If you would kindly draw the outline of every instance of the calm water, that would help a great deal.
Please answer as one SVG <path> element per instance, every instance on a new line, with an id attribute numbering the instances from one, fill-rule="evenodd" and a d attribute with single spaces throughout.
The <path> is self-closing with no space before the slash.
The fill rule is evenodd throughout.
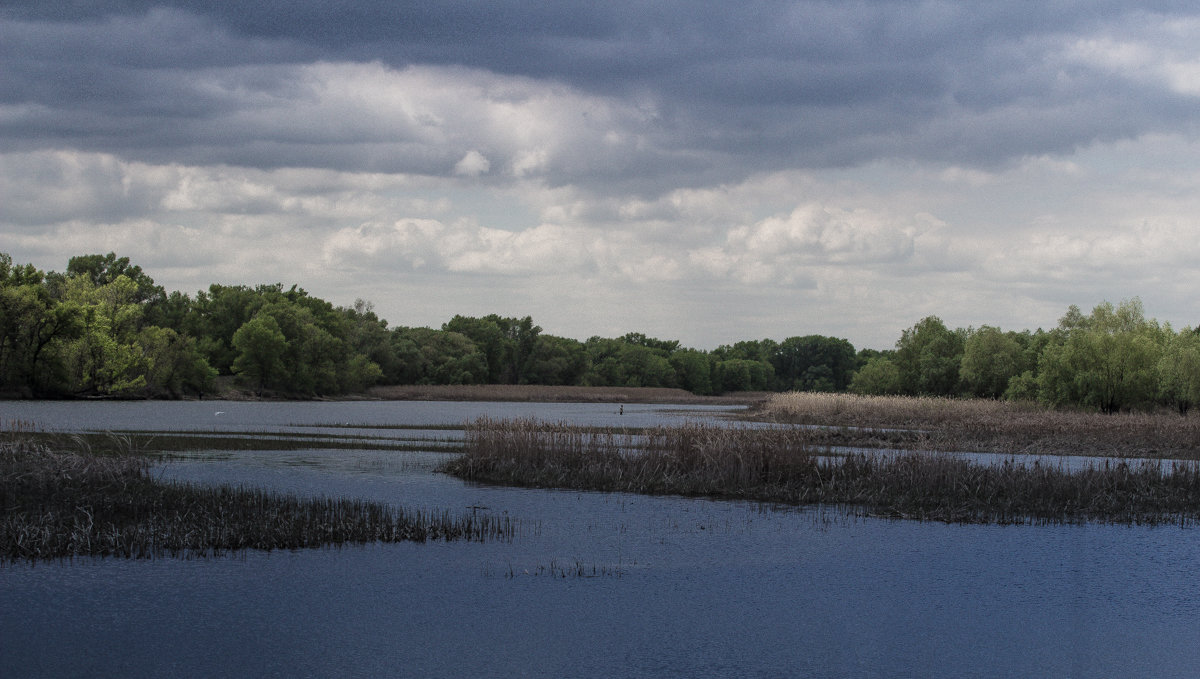
<path id="1" fill-rule="evenodd" d="M 419 508 L 503 512 L 522 521 L 522 533 L 511 543 L 443 543 L 249 554 L 231 559 L 128 561 L 94 559 L 0 569 L 0 676 L 35 676 L 794 677 L 1059 677 L 1194 676 L 1200 663 L 1200 545 L 1195 529 L 1094 526 L 991 527 L 852 519 L 833 510 L 776 510 L 746 503 L 472 486 L 433 472 L 445 453 L 315 450 L 193 453 L 160 466 L 158 474 L 203 483 L 235 481 L 307 494 L 353 495 Z M 462 422 L 484 414 L 600 424 L 638 424 L 713 416 L 711 409 L 681 414 L 653 406 L 626 406 L 624 417 L 605 405 L 393 403 L 204 404 L 2 404 L 0 422 L 15 419 L 71 429 L 198 428 L 300 429 L 319 424 L 434 424 Z"/>

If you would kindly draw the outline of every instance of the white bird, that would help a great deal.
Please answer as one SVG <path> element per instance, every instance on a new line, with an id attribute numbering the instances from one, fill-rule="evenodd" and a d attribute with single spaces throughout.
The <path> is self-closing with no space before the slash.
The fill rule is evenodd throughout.
<path id="1" fill-rule="evenodd" d="M 217 411 L 213 414 L 216 416 L 220 416 L 225 414 L 225 412 L 223 411 Z"/>

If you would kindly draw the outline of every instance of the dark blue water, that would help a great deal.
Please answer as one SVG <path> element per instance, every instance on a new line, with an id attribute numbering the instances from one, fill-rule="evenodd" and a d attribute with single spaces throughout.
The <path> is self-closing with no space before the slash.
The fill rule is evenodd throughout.
<path id="1" fill-rule="evenodd" d="M 3 676 L 71 676 L 758 677 L 1191 677 L 1200 665 L 1200 544 L 1194 529 L 1097 526 L 966 526 L 856 519 L 835 510 L 776 510 L 749 503 L 472 486 L 433 471 L 445 453 L 316 450 L 194 453 L 160 466 L 163 476 L 205 483 L 237 481 L 305 494 L 355 495 L 413 507 L 508 514 L 523 521 L 514 542 L 409 544 L 245 555 L 229 559 L 129 561 L 91 559 L 0 568 L 0 658 Z"/>

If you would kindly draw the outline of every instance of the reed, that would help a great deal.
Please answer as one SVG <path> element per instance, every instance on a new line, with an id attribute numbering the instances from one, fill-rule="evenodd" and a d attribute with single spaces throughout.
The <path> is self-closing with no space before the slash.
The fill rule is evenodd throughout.
<path id="1" fill-rule="evenodd" d="M 266 431 L 258 432 L 241 432 L 127 430 L 112 432 L 87 432 L 67 434 L 56 432 L 32 432 L 20 435 L 24 439 L 36 441 L 53 448 L 84 449 L 98 453 L 135 453 L 139 454 L 204 450 L 303 450 L 315 448 L 331 449 L 409 451 L 444 450 L 451 451 L 459 449 L 459 442 L 449 439 L 440 440 L 412 437 L 355 435 L 351 436 L 310 432 L 299 433 Z"/>
<path id="2" fill-rule="evenodd" d="M 290 549 L 374 542 L 511 539 L 516 527 L 511 519 L 484 515 L 410 511 L 361 500 L 325 498 L 306 499 L 242 487 L 203 487 L 159 481 L 151 476 L 146 458 L 57 450 L 33 442 L 16 439 L 0 443 L 0 561 L 58 559 L 79 556 L 109 556 L 133 558 L 219 556 L 247 549 Z"/>
<path id="3" fill-rule="evenodd" d="M 1200 465 L 1182 462 L 1111 463 L 1078 471 L 1038 464 L 1023 464 L 1009 460 L 997 465 L 983 465 L 951 456 L 928 453 L 863 454 L 835 457 L 809 444 L 802 430 L 730 428 L 704 424 L 663 427 L 635 437 L 618 431 L 585 434 L 564 426 L 526 420 L 504 421 L 482 420 L 468 431 L 464 454 L 444 465 L 443 470 L 469 480 L 515 485 L 743 499 L 791 505 L 825 504 L 850 506 L 867 515 L 967 523 L 1098 522 L 1151 524 L 1195 521 L 1200 515 Z"/>
<path id="4" fill-rule="evenodd" d="M 774 395 L 755 411 L 758 420 L 824 427 L 810 433 L 814 444 L 915 449 L 990 452 L 1009 454 L 1075 455 L 1200 460 L 1200 417 L 1181 417 L 1174 412 L 1136 412 L 1108 415 L 1099 413 L 1049 409 L 1030 403 L 974 399 L 956 399 L 917 397 L 887 397 L 795 392 Z"/>

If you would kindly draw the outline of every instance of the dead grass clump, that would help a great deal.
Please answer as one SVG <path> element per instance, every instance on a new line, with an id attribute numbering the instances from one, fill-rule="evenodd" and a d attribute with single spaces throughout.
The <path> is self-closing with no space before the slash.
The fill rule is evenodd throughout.
<path id="1" fill-rule="evenodd" d="M 0 561 L 51 559 L 79 556 L 109 556 L 147 558 L 162 556 L 215 556 L 246 549 L 288 549 L 372 542 L 422 541 L 440 539 L 511 539 L 515 528 L 510 520 L 471 514 L 460 516 L 411 512 L 380 504 L 348 499 L 305 499 L 252 489 L 224 486 L 213 488 L 161 482 L 151 477 L 147 460 L 129 456 L 100 456 L 84 452 L 66 452 L 19 440 L 0 443 Z"/>
<path id="2" fill-rule="evenodd" d="M 446 464 L 443 470 L 469 480 L 515 485 L 748 499 L 774 503 L 849 505 L 870 515 L 954 522 L 1017 523 L 1037 521 L 1147 523 L 1196 520 L 1200 515 L 1200 464 L 1147 462 L 1135 466 L 1122 462 L 1074 472 L 1038 464 L 1025 465 L 1010 460 L 998 465 L 983 465 L 952 456 L 918 452 L 834 457 L 807 443 L 803 429 L 731 429 L 703 423 L 661 428 L 636 435 L 615 431 L 598 434 L 530 420 L 508 421 L 481 420 L 469 431 L 463 455 Z"/>
<path id="3" fill-rule="evenodd" d="M 917 397 L 887 397 L 794 392 L 772 396 L 758 412 L 758 417 L 769 421 L 844 428 L 831 443 L 872 446 L 872 439 L 882 439 L 894 447 L 1005 453 L 1058 454 L 1176 459 L 1200 459 L 1200 419 L 1169 413 L 1123 413 L 1112 415 L 1087 412 L 1051 410 L 1034 404 L 980 399 L 956 399 Z"/>

